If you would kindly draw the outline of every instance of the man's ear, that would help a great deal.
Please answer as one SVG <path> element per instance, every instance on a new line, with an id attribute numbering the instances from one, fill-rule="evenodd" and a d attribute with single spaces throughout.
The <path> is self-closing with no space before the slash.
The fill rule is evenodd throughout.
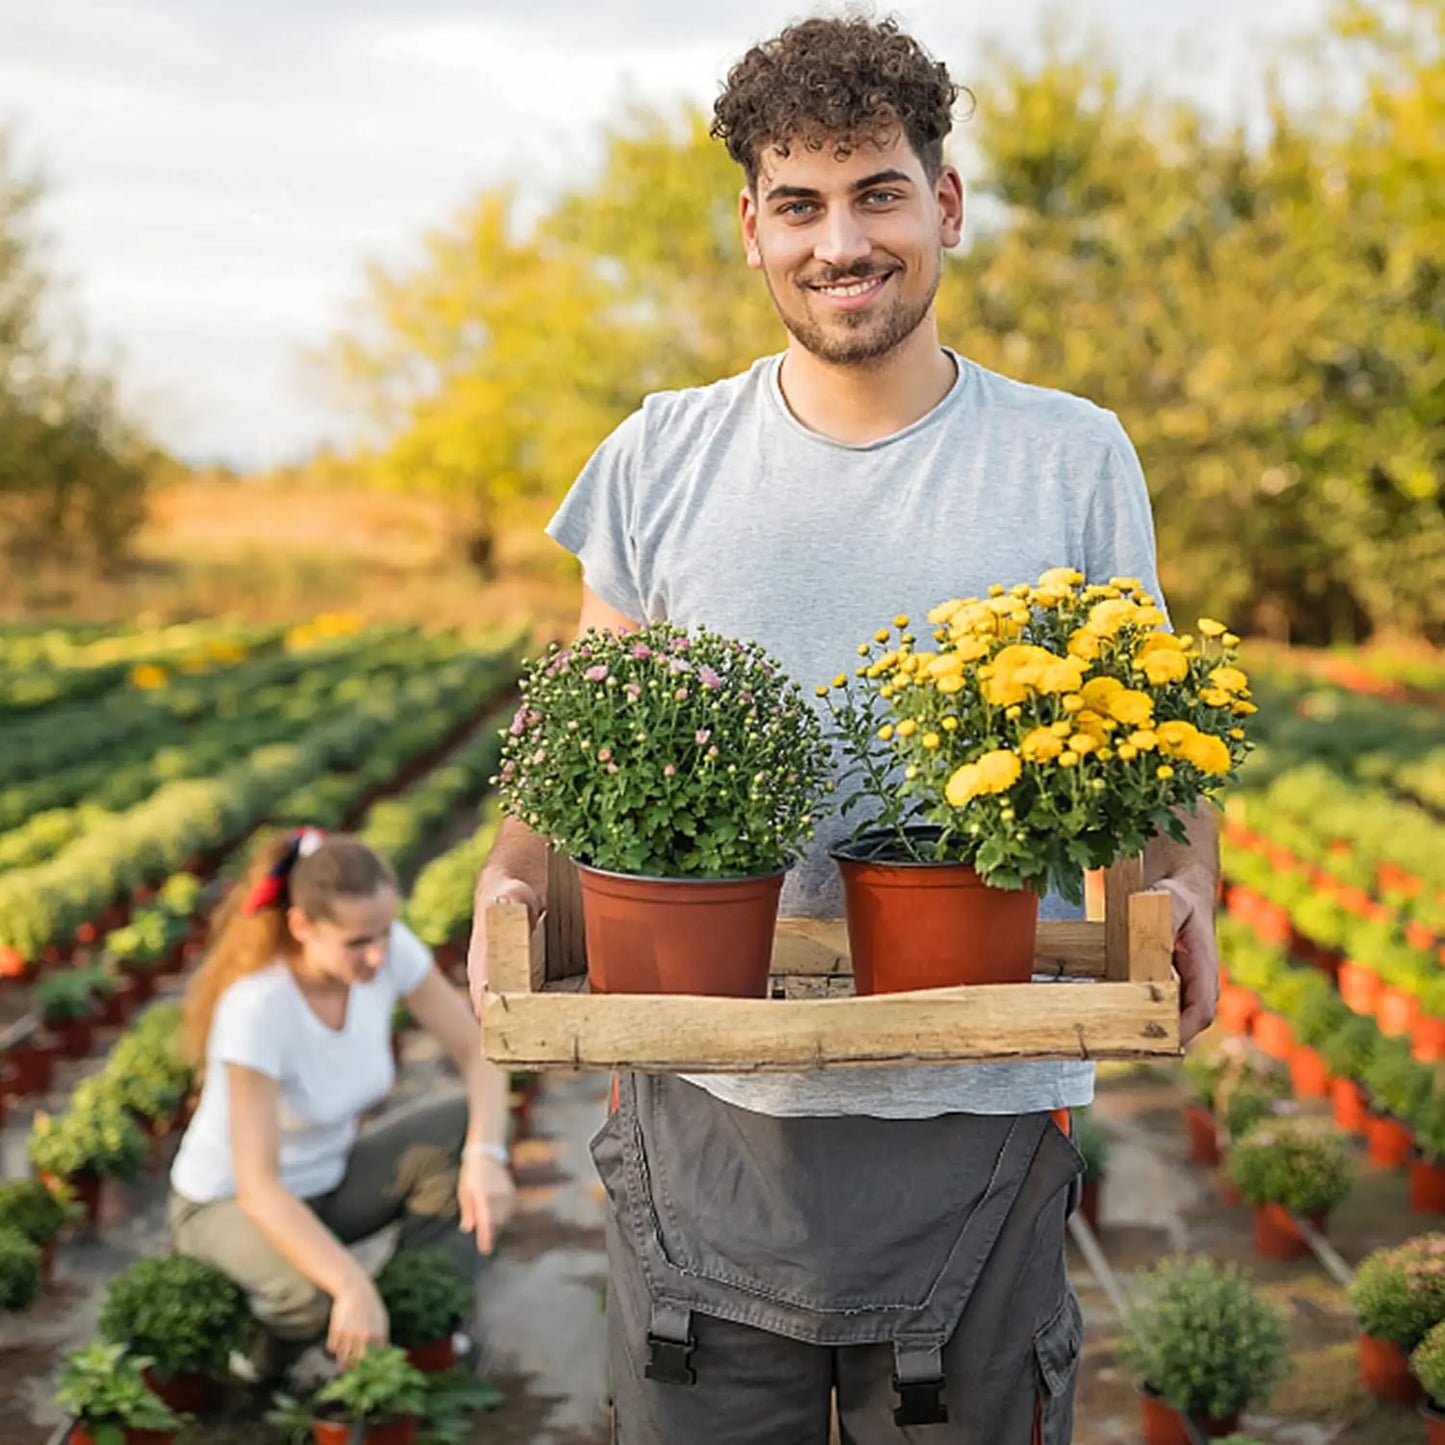
<path id="1" fill-rule="evenodd" d="M 959 172 L 953 166 L 944 166 L 940 172 L 935 188 L 940 215 L 940 241 L 945 250 L 959 246 L 962 237 L 966 203 L 964 182 Z"/>
<path id="2" fill-rule="evenodd" d="M 757 237 L 759 214 L 758 202 L 754 189 L 746 184 L 739 195 L 739 214 L 747 264 L 754 269 L 761 269 L 762 259 Z"/>

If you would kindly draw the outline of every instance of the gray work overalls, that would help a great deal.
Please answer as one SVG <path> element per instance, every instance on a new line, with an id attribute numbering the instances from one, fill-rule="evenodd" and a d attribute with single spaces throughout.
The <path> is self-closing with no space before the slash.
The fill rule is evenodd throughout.
<path id="1" fill-rule="evenodd" d="M 1063 1240 L 1081 1169 L 1080 1155 L 1048 1116 L 946 1115 L 933 1119 L 779 1118 L 736 1108 L 674 1076 L 626 1075 L 615 1108 L 591 1148 L 608 1197 L 609 1333 L 616 1445 L 827 1445 L 834 1399 L 844 1445 L 913 1441 L 932 1445 L 1064 1445 L 1071 1439 L 1074 1379 L 1082 1340 L 1082 1317 L 1064 1272 Z"/>

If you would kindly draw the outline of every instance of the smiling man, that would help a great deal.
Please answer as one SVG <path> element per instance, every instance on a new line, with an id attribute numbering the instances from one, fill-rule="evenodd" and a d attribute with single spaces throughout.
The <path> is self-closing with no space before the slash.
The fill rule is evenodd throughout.
<path id="1" fill-rule="evenodd" d="M 941 154 L 958 92 L 945 69 L 894 24 L 854 19 L 812 19 L 751 50 L 728 76 L 713 128 L 742 167 L 741 224 L 748 264 L 761 271 L 789 337 L 786 350 L 710 387 L 651 396 L 598 450 L 548 528 L 584 565 L 582 624 L 626 630 L 661 618 L 758 640 L 811 690 L 898 610 L 920 616 L 940 600 L 1074 566 L 1094 582 L 1131 574 L 1158 596 L 1151 513 L 1137 458 L 1116 418 L 1084 400 L 1006 380 L 940 345 L 933 308 L 946 251 L 961 239 L 963 183 Z M 609 1324 L 616 1438 L 623 1445 L 826 1445 L 835 1409 L 842 1441 L 1060 1445 L 1070 1439 L 1082 1320 L 1064 1271 L 1065 1222 L 1080 1164 L 1059 1123 L 1093 1096 L 1089 1063 L 1033 1062 L 752 1076 L 628 1077 L 593 1152 L 609 1194 Z M 1210 1022 L 1218 985 L 1211 916 L 1218 854 L 1210 822 L 1199 817 L 1186 847 L 1158 838 L 1146 854 L 1146 876 L 1172 892 L 1186 1039 Z M 479 882 L 479 901 L 504 896 L 542 907 L 546 851 L 535 835 L 508 819 Z M 842 907 L 827 849 L 847 828 L 833 817 L 785 885 L 785 913 L 836 916 Z M 479 923 L 470 960 L 474 989 L 486 975 L 486 942 Z"/>

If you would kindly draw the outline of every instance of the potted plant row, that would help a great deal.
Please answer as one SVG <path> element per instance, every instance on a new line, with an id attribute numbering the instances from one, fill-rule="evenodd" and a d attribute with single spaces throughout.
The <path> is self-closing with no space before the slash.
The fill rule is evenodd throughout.
<path id="1" fill-rule="evenodd" d="M 74 1194 L 91 1229 L 99 1224 L 104 1184 L 108 1181 L 130 1182 L 140 1173 L 148 1153 L 147 1141 L 129 1110 L 103 1079 L 90 1079 L 77 1086 L 68 1109 L 61 1115 L 37 1114 L 28 1143 L 30 1159 L 41 1179 L 50 1185 L 63 1184 Z"/>
<path id="2" fill-rule="evenodd" d="M 266 1419 L 290 1440 L 299 1442 L 309 1436 L 315 1445 L 416 1445 L 420 1424 L 429 1412 L 428 1376 L 410 1364 L 402 1348 L 390 1346 L 370 1346 L 355 1362 L 322 1385 L 307 1400 L 279 1393 Z"/>
<path id="3" fill-rule="evenodd" d="M 25 1311 L 36 1300 L 42 1287 L 42 1264 L 40 1248 L 17 1229 L 7 1225 L 0 1225 L 0 1313 Z"/>
<path id="4" fill-rule="evenodd" d="M 123 1344 L 96 1342 L 70 1353 L 59 1373 L 56 1400 L 71 1413 L 74 1424 L 69 1437 L 70 1445 L 169 1445 L 187 1422 L 149 1388 L 144 1373 L 151 1361 L 129 1353 Z"/>
<path id="5" fill-rule="evenodd" d="M 0 1230 L 15 1231 L 40 1251 L 41 1285 L 47 1287 L 52 1283 L 57 1242 L 62 1231 L 81 1215 L 81 1211 L 63 1184 L 51 1188 L 37 1179 L 17 1179 L 0 1184 Z"/>
<path id="6" fill-rule="evenodd" d="M 1427 1426 L 1427 1445 L 1445 1445 L 1445 1322 L 1432 1327 L 1410 1356 L 1410 1369 L 1420 1386 L 1424 1396 L 1420 1409 Z"/>
<path id="7" fill-rule="evenodd" d="M 388 1313 L 391 1342 L 405 1350 L 409 1363 L 426 1374 L 441 1374 L 456 1365 L 452 1339 L 469 1315 L 473 1304 L 473 1290 L 448 1252 L 438 1247 L 398 1250 L 377 1274 L 375 1284 Z"/>
<path id="8" fill-rule="evenodd" d="M 1361 1378 L 1368 1390 L 1380 1398 L 1413 1405 L 1420 1399 L 1420 1386 L 1410 1371 L 1409 1357 L 1433 1326 L 1445 1319 L 1445 1234 L 1427 1234 L 1392 1248 L 1377 1250 L 1360 1263 L 1348 1295 L 1358 1323 Z"/>
<path id="9" fill-rule="evenodd" d="M 1329 1213 L 1343 1201 L 1351 1186 L 1350 1158 L 1341 1137 L 1314 1120 L 1279 1118 L 1259 1122 L 1231 1144 L 1228 1164 L 1230 1176 L 1245 1201 L 1254 1207 L 1253 1234 L 1255 1251 L 1261 1258 L 1288 1260 L 1304 1256 L 1310 1247 L 1295 1222 L 1302 1217 L 1323 1234 Z"/>

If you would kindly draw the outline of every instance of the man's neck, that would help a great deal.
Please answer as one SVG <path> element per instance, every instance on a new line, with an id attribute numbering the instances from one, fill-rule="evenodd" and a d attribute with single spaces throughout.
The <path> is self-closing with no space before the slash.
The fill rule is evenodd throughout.
<path id="1" fill-rule="evenodd" d="M 790 411 L 803 425 L 831 439 L 858 446 L 886 438 L 910 427 L 936 407 L 953 387 L 957 374 L 956 363 L 940 346 L 931 316 L 896 350 L 873 365 L 839 366 L 823 361 L 792 340 L 779 372 L 779 383 Z"/>

